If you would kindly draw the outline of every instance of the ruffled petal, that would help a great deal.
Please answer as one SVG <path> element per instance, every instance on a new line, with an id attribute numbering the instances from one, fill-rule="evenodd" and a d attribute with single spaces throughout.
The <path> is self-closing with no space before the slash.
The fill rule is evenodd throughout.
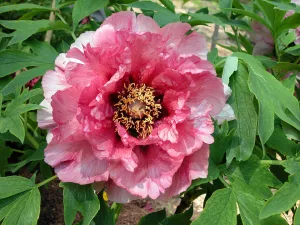
<path id="1" fill-rule="evenodd" d="M 134 12 L 130 11 L 123 11 L 119 13 L 115 13 L 110 16 L 102 23 L 101 27 L 106 25 L 110 25 L 114 27 L 115 30 L 123 30 L 130 31 L 133 29 L 134 25 L 136 22 L 136 16 Z"/>
<path id="2" fill-rule="evenodd" d="M 43 129 L 48 129 L 52 128 L 56 126 L 56 124 L 53 119 L 52 112 L 52 108 L 50 103 L 45 98 L 40 104 L 40 106 L 45 107 L 39 110 L 38 110 L 37 114 L 37 118 L 38 126 Z"/>
<path id="3" fill-rule="evenodd" d="M 171 185 L 173 176 L 181 164 L 183 159 L 182 157 L 174 158 L 176 157 L 171 157 L 163 150 L 159 146 L 153 145 L 141 147 L 135 147 L 134 152 L 136 153 L 138 160 L 138 167 L 132 173 L 125 169 L 123 165 L 119 163 L 112 166 L 111 170 L 111 177 L 114 182 L 119 186 L 125 189 L 132 194 L 145 198 L 148 196 L 153 199 L 156 199 L 159 195 L 165 191 L 165 189 Z"/>
<path id="4" fill-rule="evenodd" d="M 111 182 L 107 185 L 106 190 L 106 192 L 109 200 L 114 202 L 121 203 L 127 203 L 133 200 L 139 199 L 138 198 L 138 196 L 133 195 L 129 193 L 129 192 L 122 188 L 116 185 L 112 182 Z"/>
<path id="5" fill-rule="evenodd" d="M 185 158 L 181 166 L 174 176 L 173 179 L 172 184 L 165 192 L 160 198 L 163 199 L 167 199 L 171 198 L 171 197 L 179 194 L 184 191 L 190 186 L 193 179 L 202 178 L 206 178 L 208 174 L 208 163 L 209 151 L 209 147 L 207 144 L 203 144 L 201 148 L 197 151 L 191 155 Z"/>
<path id="6" fill-rule="evenodd" d="M 84 47 L 93 40 L 94 34 L 95 36 L 95 31 L 88 31 L 86 32 L 81 34 L 71 46 L 70 49 L 75 48 L 79 49 L 82 53 L 84 51 Z"/>
<path id="7" fill-rule="evenodd" d="M 81 184 L 87 184 L 92 183 L 98 181 L 104 181 L 108 180 L 109 173 L 108 170 L 108 162 L 105 160 L 100 160 L 94 156 L 93 152 L 89 143 L 85 141 L 75 142 L 59 144 L 54 144 L 50 143 L 45 150 L 45 162 L 55 168 L 55 171 L 61 181 L 66 182 L 71 182 Z"/>

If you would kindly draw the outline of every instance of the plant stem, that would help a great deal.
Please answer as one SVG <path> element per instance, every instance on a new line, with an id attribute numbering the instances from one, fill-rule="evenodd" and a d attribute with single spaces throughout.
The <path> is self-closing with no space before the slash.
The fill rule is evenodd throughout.
<path id="1" fill-rule="evenodd" d="M 284 160 L 281 161 L 277 160 L 260 160 L 260 163 L 264 165 L 264 164 L 269 165 L 281 165 L 286 161 Z"/>
<path id="2" fill-rule="evenodd" d="M 241 47 L 239 42 L 238 33 L 238 28 L 234 28 L 232 25 L 232 30 L 234 31 L 236 44 L 237 44 L 238 51 L 241 51 Z"/>
<path id="3" fill-rule="evenodd" d="M 218 178 L 224 185 L 225 187 L 229 188 L 230 186 L 224 179 L 221 174 Z"/>
<path id="4" fill-rule="evenodd" d="M 25 152 L 21 150 L 10 148 L 9 148 L 11 151 L 19 153 L 24 154 Z"/>
<path id="5" fill-rule="evenodd" d="M 278 63 L 279 62 L 281 61 L 280 50 L 279 52 L 278 42 L 276 38 L 274 38 L 275 42 L 275 49 Z"/>
<path id="6" fill-rule="evenodd" d="M 216 65 L 215 63 L 215 68 L 219 67 L 220 66 L 224 63 L 225 63 L 225 62 L 227 58 L 220 60 Z"/>
<path id="7" fill-rule="evenodd" d="M 119 203 L 114 202 L 111 207 L 111 209 L 113 209 L 115 213 L 114 216 L 116 222 L 118 218 L 121 211 L 123 205 Z"/>
<path id="8" fill-rule="evenodd" d="M 39 148 L 39 144 L 31 134 L 26 130 L 26 134 L 25 135 L 31 146 L 36 150 L 40 149 Z"/>
<path id="9" fill-rule="evenodd" d="M 300 61 L 300 56 L 295 60 L 294 64 L 298 64 Z"/>
<path id="10" fill-rule="evenodd" d="M 55 175 L 37 184 L 37 187 L 40 187 L 56 179 L 57 177 L 57 175 Z"/>
<path id="11" fill-rule="evenodd" d="M 45 38 L 45 42 L 46 42 L 50 43 L 52 38 L 53 30 L 48 30 L 46 33 Z M 53 11 L 51 11 L 50 14 L 49 21 L 54 21 L 55 19 L 55 15 Z M 52 8 L 55 9 L 56 1 L 57 0 L 52 0 Z"/>

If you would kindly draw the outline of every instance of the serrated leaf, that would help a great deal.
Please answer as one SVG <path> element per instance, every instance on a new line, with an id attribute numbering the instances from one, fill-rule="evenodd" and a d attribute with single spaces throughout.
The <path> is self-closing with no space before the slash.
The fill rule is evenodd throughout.
<path id="1" fill-rule="evenodd" d="M 78 24 L 84 17 L 88 16 L 92 13 L 105 7 L 110 2 L 107 0 L 79 0 L 75 2 L 72 14 L 73 26 L 73 30 L 75 30 Z"/>
<path id="2" fill-rule="evenodd" d="M 45 31 L 50 30 L 68 30 L 70 29 L 68 25 L 60 21 L 39 20 L 36 21 L 28 20 L 11 21 L 7 20 L 0 20 L 0 24 L 6 28 L 9 29 L 15 30 L 15 32 L 13 32 L 13 37 L 10 41 L 8 45 L 11 45 L 25 40 L 31 36 L 36 33 Z"/>
<path id="3" fill-rule="evenodd" d="M 93 189 L 92 185 L 82 185 L 70 183 L 60 183 L 63 188 L 64 213 L 64 220 L 66 225 L 72 225 L 76 215 L 78 211 L 84 216 L 83 225 L 89 225 L 97 213 L 100 208 L 100 204 L 98 198 Z"/>
<path id="4" fill-rule="evenodd" d="M 229 83 L 229 79 L 232 74 L 236 71 L 237 71 L 238 67 L 238 59 L 239 58 L 235 57 L 228 56 L 225 62 L 225 63 L 222 75 L 222 82 L 228 85 Z"/>
<path id="5" fill-rule="evenodd" d="M 23 69 L 24 67 L 35 66 L 48 66 L 49 68 L 53 68 L 54 66 L 52 61 L 50 62 L 41 57 L 27 53 L 16 50 L 3 50 L 5 51 L 0 51 L 0 78 L 17 71 Z"/>
<path id="6" fill-rule="evenodd" d="M 28 191 L 15 200 L 12 207 L 6 215 L 4 221 L 3 219 L 2 225 L 36 225 L 39 217 L 40 211 L 40 204 L 41 200 L 40 193 L 37 187 L 36 187 L 29 191 Z"/>
<path id="7" fill-rule="evenodd" d="M 205 207 L 199 218 L 194 221 L 191 225 L 236 225 L 237 221 L 236 216 L 237 216 L 236 201 L 236 197 L 231 188 L 226 188 L 224 189 L 220 189 L 214 192 L 207 202 Z"/>
<path id="8" fill-rule="evenodd" d="M 300 172 L 296 173 L 296 174 L 289 176 L 289 181 L 284 183 L 284 184 L 267 202 L 263 208 L 260 213 L 260 218 L 263 219 L 273 215 L 278 214 L 282 212 L 290 209 L 300 198 Z"/>
<path id="9" fill-rule="evenodd" d="M 254 97 L 250 90 L 245 82 L 248 78 L 248 73 L 244 65 L 240 64 L 238 70 L 231 78 L 231 83 L 232 93 L 230 98 L 230 102 L 235 114 L 236 120 L 236 127 L 235 136 L 238 136 L 232 142 L 233 148 L 227 152 L 227 157 L 229 163 L 234 157 L 238 160 L 247 160 L 251 156 L 255 143 L 257 124 L 257 117 L 256 110 L 254 104 Z"/>
<path id="10" fill-rule="evenodd" d="M 138 225 L 162 225 L 160 224 L 166 217 L 166 212 L 163 208 L 163 210 L 151 213 L 145 216 L 139 221 Z"/>
<path id="11" fill-rule="evenodd" d="M 270 198 L 273 195 L 269 187 L 277 188 L 281 186 L 281 182 L 269 171 L 269 167 L 266 165 L 261 165 L 259 160 L 256 156 L 252 156 L 249 160 L 242 162 L 233 162 L 230 166 L 225 172 L 233 188 L 240 191 L 245 192 L 250 194 L 256 198 L 262 200 Z"/>
<path id="12" fill-rule="evenodd" d="M 12 11 L 29 10 L 38 10 L 49 11 L 53 10 L 53 9 L 46 7 L 34 4 L 28 3 L 20 3 L 22 4 L 17 4 L 7 5 L 0 7 L 0 14 L 3 13 Z"/>
<path id="13" fill-rule="evenodd" d="M 17 176 L 10 176 L 6 177 L 0 177 L 0 199 L 6 198 L 17 194 L 31 189 L 35 186 L 29 179 L 23 177 Z"/>
<path id="14" fill-rule="evenodd" d="M 168 217 L 161 222 L 161 225 L 190 225 L 191 221 L 190 220 L 193 214 L 193 206 L 190 207 L 190 208 L 183 213 L 179 214 L 176 214 L 172 216 Z"/>
<path id="15" fill-rule="evenodd" d="M 281 164 L 285 167 L 285 171 L 290 174 L 294 174 L 300 172 L 300 165 L 295 159 L 291 158 L 291 159 L 286 160 Z"/>
<path id="16" fill-rule="evenodd" d="M 259 102 L 269 101 L 272 106 L 272 111 L 281 119 L 290 124 L 299 130 L 300 130 L 300 111 L 298 102 L 296 98 L 290 93 L 288 89 L 283 86 L 279 81 L 266 71 L 258 60 L 253 56 L 247 54 L 241 53 L 234 53 L 233 55 L 244 61 L 248 65 L 249 69 L 249 78 L 248 83 L 250 91 L 255 95 Z M 288 108 L 289 112 L 286 111 Z"/>

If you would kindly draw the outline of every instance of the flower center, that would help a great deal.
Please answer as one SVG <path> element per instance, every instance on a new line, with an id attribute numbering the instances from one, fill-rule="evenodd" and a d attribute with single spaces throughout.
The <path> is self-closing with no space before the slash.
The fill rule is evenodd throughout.
<path id="1" fill-rule="evenodd" d="M 130 83 L 127 87 L 124 83 L 124 90 L 118 93 L 118 102 L 114 105 L 116 108 L 114 115 L 113 120 L 120 123 L 122 125 L 128 130 L 130 134 L 137 137 L 144 138 L 151 134 L 155 120 L 158 118 L 161 111 L 161 104 L 157 103 L 154 94 L 154 88 L 148 87 L 144 84 L 140 85 L 134 83 Z"/>

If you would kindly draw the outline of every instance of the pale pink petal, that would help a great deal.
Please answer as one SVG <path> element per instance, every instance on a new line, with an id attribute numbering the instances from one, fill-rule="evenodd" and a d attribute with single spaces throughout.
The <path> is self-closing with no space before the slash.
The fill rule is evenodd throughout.
<path id="1" fill-rule="evenodd" d="M 164 123 L 164 124 L 159 125 L 158 130 L 158 136 L 164 141 L 168 141 L 172 143 L 176 143 L 178 140 L 178 132 L 174 123 L 172 124 L 168 124 Z"/>
<path id="2" fill-rule="evenodd" d="M 181 58 L 178 64 L 175 69 L 181 73 L 187 73 L 198 74 L 204 72 L 209 72 L 212 74 L 216 75 L 216 72 L 213 66 L 209 61 L 198 58 L 200 57 L 193 56 L 189 56 L 191 57 Z"/>
<path id="3" fill-rule="evenodd" d="M 110 182 L 106 188 L 106 192 L 109 200 L 113 202 L 122 203 L 127 203 L 133 200 L 139 199 L 138 198 L 138 196 L 133 195 L 129 193 L 129 192 L 113 183 L 114 182 Z"/>
<path id="4" fill-rule="evenodd" d="M 66 88 L 70 87 L 66 80 L 64 73 L 58 69 L 54 70 L 56 71 L 47 71 L 43 78 L 42 82 L 42 86 L 44 91 L 44 95 L 47 101 L 51 102 L 51 98 L 57 91 L 66 89 Z"/>
<path id="5" fill-rule="evenodd" d="M 45 107 L 37 111 L 37 118 L 38 126 L 43 129 L 48 129 L 54 127 L 56 124 L 53 119 L 52 112 L 52 108 L 50 103 L 45 98 L 40 104 L 40 106 Z"/>
<path id="6" fill-rule="evenodd" d="M 160 29 L 159 25 L 150 17 L 146 16 L 142 14 L 139 14 L 137 17 L 135 26 L 133 27 L 133 31 L 140 34 L 147 32 L 155 33 L 159 33 Z"/>
<path id="7" fill-rule="evenodd" d="M 173 179 L 172 184 L 165 192 L 160 198 L 163 199 L 167 199 L 171 198 L 171 197 L 179 194 L 184 191 L 186 191 L 189 186 L 190 186 L 193 179 L 204 178 L 206 178 L 208 174 L 208 163 L 209 151 L 209 147 L 207 144 L 203 144 L 201 148 L 197 151 L 191 155 L 185 158 L 181 166 L 174 176 Z"/>
<path id="8" fill-rule="evenodd" d="M 75 48 L 79 49 L 82 52 L 84 52 L 83 48 L 89 43 L 92 41 L 95 34 L 95 31 L 88 31 L 86 32 L 81 34 L 71 46 L 70 49 Z"/>
<path id="9" fill-rule="evenodd" d="M 113 26 L 109 24 L 105 25 L 103 25 L 98 29 L 96 31 L 91 44 L 94 47 L 105 47 L 117 45 L 118 41 L 116 36 L 116 32 Z"/>
<path id="10" fill-rule="evenodd" d="M 190 93 L 191 91 L 190 97 L 187 102 L 188 106 L 192 109 L 197 107 L 201 104 L 205 103 L 212 106 L 211 115 L 215 115 L 219 114 L 225 105 L 226 100 L 221 79 L 215 76 L 208 72 L 204 72 L 202 73 L 197 75 L 193 75 L 192 77 L 195 83 L 194 87 L 190 88 Z"/>
<path id="11" fill-rule="evenodd" d="M 136 17 L 134 12 L 130 11 L 123 11 L 119 13 L 115 13 L 110 16 L 102 23 L 101 27 L 106 25 L 110 25 L 113 26 L 115 30 L 123 30 L 130 31 L 132 30 L 134 25 L 136 22 Z"/>
<path id="12" fill-rule="evenodd" d="M 90 145 L 85 141 L 75 142 L 59 144 L 54 144 L 50 143 L 45 150 L 45 161 L 50 165 L 55 168 L 55 172 L 56 172 L 60 180 L 64 182 L 71 182 L 81 184 L 87 184 L 92 183 L 98 181 L 104 181 L 108 180 L 108 162 L 105 160 L 100 160 L 95 157 L 92 150 Z"/>
<path id="13" fill-rule="evenodd" d="M 71 87 L 62 91 L 58 91 L 54 96 L 53 94 L 51 105 L 53 109 L 53 118 L 56 123 L 61 124 L 67 123 L 71 121 L 76 116 L 80 94 L 80 93 L 76 87 Z"/>
<path id="14" fill-rule="evenodd" d="M 179 52 L 181 57 L 188 57 L 194 55 L 206 60 L 207 58 L 208 49 L 207 48 L 207 44 L 204 36 L 201 35 L 195 31 L 191 34 L 190 34 L 183 38 L 179 45 Z"/>
<path id="15" fill-rule="evenodd" d="M 228 121 L 234 120 L 236 119 L 235 116 L 234 112 L 232 108 L 229 104 L 226 104 L 222 110 L 218 115 L 214 116 L 214 119 L 217 120 L 217 121 L 219 125 L 223 123 L 225 120 Z"/>
<path id="16" fill-rule="evenodd" d="M 172 23 L 168 24 L 162 28 L 161 29 L 160 33 L 162 34 L 164 40 L 165 39 L 169 45 L 176 48 L 176 49 L 179 47 L 180 43 L 185 36 L 187 32 L 191 29 L 191 26 L 189 25 L 190 24 L 177 22 L 178 23 Z"/>
<path id="17" fill-rule="evenodd" d="M 123 165 L 119 163 L 114 165 L 110 170 L 110 176 L 115 183 L 116 184 L 121 187 L 124 188 L 132 194 L 145 198 L 148 196 L 153 199 L 156 199 L 160 194 L 164 192 L 166 188 L 170 186 L 172 182 L 172 178 L 174 174 L 180 166 L 183 159 L 182 157 L 175 158 L 170 156 L 163 150 L 158 146 L 152 145 L 146 146 L 137 147 L 133 150 L 137 156 L 138 160 L 138 167 L 132 173 L 125 169 Z"/>

